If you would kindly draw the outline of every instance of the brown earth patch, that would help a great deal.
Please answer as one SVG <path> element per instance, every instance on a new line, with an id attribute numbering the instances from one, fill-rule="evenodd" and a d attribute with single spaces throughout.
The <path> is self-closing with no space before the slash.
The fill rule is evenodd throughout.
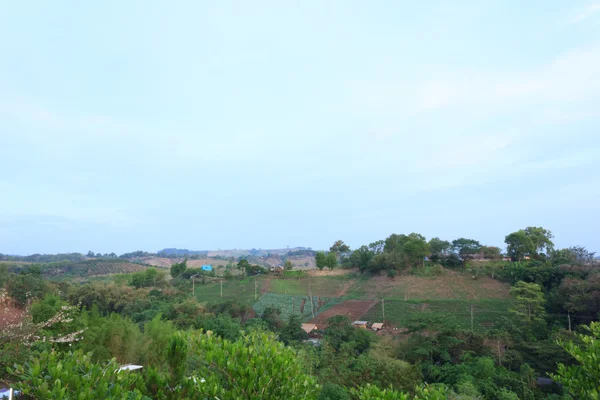
<path id="1" fill-rule="evenodd" d="M 326 326 L 326 321 L 330 318 L 337 315 L 345 315 L 352 321 L 359 320 L 362 316 L 368 312 L 371 307 L 377 302 L 375 301 L 353 300 L 348 300 L 344 302 L 333 306 L 317 315 L 311 322 L 318 325 L 319 327 Z"/>

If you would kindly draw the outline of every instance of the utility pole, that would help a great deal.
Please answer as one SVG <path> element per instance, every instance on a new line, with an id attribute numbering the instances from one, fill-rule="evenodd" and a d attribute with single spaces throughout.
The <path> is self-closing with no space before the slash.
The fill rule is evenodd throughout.
<path id="1" fill-rule="evenodd" d="M 195 296 L 195 277 L 192 277 L 193 287 L 193 296 Z"/>
<path id="2" fill-rule="evenodd" d="M 382 315 L 383 321 L 381 322 L 385 323 L 385 311 L 384 300 L 383 297 L 381 301 L 382 305 Z"/>
<path id="3" fill-rule="evenodd" d="M 220 284 L 220 296 L 222 299 L 223 295 L 223 282 L 221 279 Z"/>
<path id="4" fill-rule="evenodd" d="M 570 312 L 568 312 L 568 328 L 570 332 L 571 330 L 571 323 Z"/>
<path id="5" fill-rule="evenodd" d="M 310 278 L 308 278 L 308 289 L 311 306 L 311 311 L 313 320 L 315 318 L 314 311 L 314 306 L 313 302 L 311 289 L 310 282 Z"/>
<path id="6" fill-rule="evenodd" d="M 473 332 L 474 319 L 473 312 L 473 306 L 472 304 L 470 309 L 471 317 L 471 331 Z"/>

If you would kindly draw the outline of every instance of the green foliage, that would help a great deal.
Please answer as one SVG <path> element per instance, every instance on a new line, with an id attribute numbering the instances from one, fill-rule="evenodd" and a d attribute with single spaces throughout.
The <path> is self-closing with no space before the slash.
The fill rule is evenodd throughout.
<path id="1" fill-rule="evenodd" d="M 327 265 L 327 261 L 326 260 L 327 256 L 326 256 L 325 252 L 320 251 L 315 253 L 315 259 L 316 265 L 319 270 L 323 270 Z"/>
<path id="2" fill-rule="evenodd" d="M 357 389 L 353 388 L 350 391 L 352 395 L 355 399 L 362 400 L 409 400 L 410 398 L 408 394 L 395 391 L 392 389 L 380 389 L 379 387 L 369 384 L 364 385 L 366 386 L 362 386 Z"/>
<path id="3" fill-rule="evenodd" d="M 43 352 L 38 356 L 23 365 L 16 367 L 11 373 L 19 378 L 14 385 L 15 389 L 20 391 L 23 395 L 38 399 L 66 399 L 89 400 L 101 398 L 106 399 L 124 399 L 137 400 L 148 399 L 136 388 L 136 381 L 140 380 L 140 375 L 124 372 L 118 372 L 119 364 L 113 359 L 106 363 L 100 363 L 94 362 L 91 355 L 80 351 L 66 353 L 54 352 Z"/>
<path id="4" fill-rule="evenodd" d="M 186 336 L 191 353 L 202 355 L 196 362 L 194 374 L 204 378 L 206 382 L 199 387 L 198 397 L 203 396 L 216 397 L 223 400 L 244 398 L 269 399 L 285 399 L 296 400 L 317 398 L 319 388 L 314 379 L 305 373 L 305 367 L 292 349 L 277 341 L 272 334 L 255 332 L 244 336 L 237 341 L 233 342 L 213 336 L 200 333 L 193 333 Z"/>
<path id="5" fill-rule="evenodd" d="M 183 261 L 179 263 L 175 263 L 171 265 L 170 272 L 172 277 L 175 278 L 182 274 L 187 268 L 187 259 L 184 259 Z"/>
<path id="6" fill-rule="evenodd" d="M 77 343 L 77 347 L 87 353 L 92 351 L 94 360 L 106 360 L 115 357 L 119 362 L 126 363 L 139 362 L 141 354 L 142 335 L 138 326 L 131 321 L 117 314 L 112 314 L 107 318 L 101 316 L 95 308 L 89 313 L 82 314 L 82 321 L 86 328 L 81 341 Z"/>
<path id="7" fill-rule="evenodd" d="M 540 285 L 533 283 L 528 283 L 520 281 L 511 289 L 510 293 L 514 298 L 516 303 L 514 308 L 510 310 L 521 318 L 528 322 L 537 321 L 541 321 L 545 316 L 545 310 L 544 308 L 546 301 Z"/>
<path id="8" fill-rule="evenodd" d="M 348 392 L 344 387 L 337 384 L 330 383 L 328 382 L 323 385 L 322 389 L 317 398 L 317 400 L 352 400 Z"/>
<path id="9" fill-rule="evenodd" d="M 130 275 L 129 284 L 137 288 L 140 288 L 156 286 L 162 286 L 165 282 L 165 275 L 164 271 L 160 271 L 155 268 L 149 268 L 143 271 L 136 272 Z"/>
<path id="10" fill-rule="evenodd" d="M 293 269 L 293 264 L 288 260 L 286 260 L 284 264 L 284 270 L 289 271 Z"/>
<path id="11" fill-rule="evenodd" d="M 577 335 L 582 344 L 577 344 L 572 341 L 558 341 L 559 345 L 565 349 L 577 362 L 577 364 L 569 366 L 562 363 L 558 364 L 557 373 L 551 377 L 566 387 L 570 398 L 575 399 L 600 399 L 600 322 L 593 322 L 585 328 L 589 331 L 590 335 L 581 334 Z"/>
<path id="12" fill-rule="evenodd" d="M 42 298 L 49 289 L 48 285 L 42 278 L 38 270 L 29 269 L 17 275 L 11 275 L 8 279 L 6 286 L 7 293 L 10 296 L 17 306 L 22 307 L 26 306 L 31 300 L 38 298 Z"/>
<path id="13" fill-rule="evenodd" d="M 502 254 L 500 248 L 493 246 L 482 246 L 481 249 L 486 260 L 494 261 L 498 261 L 502 259 Z"/>
<path id="14" fill-rule="evenodd" d="M 327 323 L 328 327 L 325 333 L 324 338 L 328 345 L 338 352 L 344 343 L 345 344 L 352 347 L 355 352 L 359 353 L 366 351 L 370 346 L 374 339 L 374 335 L 366 330 L 362 329 L 357 329 L 351 325 L 351 321 L 346 316 L 338 315 L 328 319 Z"/>
<path id="15" fill-rule="evenodd" d="M 52 294 L 47 294 L 42 300 L 36 301 L 32 304 L 31 311 L 31 315 L 34 323 L 40 323 L 48 320 L 58 313 L 62 306 L 67 304 L 57 296 Z"/>
<path id="16" fill-rule="evenodd" d="M 337 254 L 341 254 L 350 252 L 350 247 L 341 240 L 336 240 L 332 246 L 331 247 L 329 251 Z"/>
<path id="17" fill-rule="evenodd" d="M 299 316 L 291 316 L 288 322 L 285 326 L 281 331 L 279 335 L 279 339 L 287 345 L 304 340 L 308 337 L 306 333 L 301 327 L 301 320 Z"/>
<path id="18" fill-rule="evenodd" d="M 479 241 L 472 239 L 460 238 L 452 241 L 452 247 L 454 251 L 456 251 L 463 263 L 464 267 L 468 261 L 473 259 L 474 255 L 475 254 L 480 251 L 481 247 L 482 247 Z"/>
<path id="19" fill-rule="evenodd" d="M 505 237 L 505 242 L 507 245 L 507 255 L 514 261 L 519 261 L 525 259 L 526 256 L 530 256 L 534 255 L 536 250 L 533 242 L 531 238 L 527 235 L 525 231 L 521 230 L 510 234 Z"/>
<path id="20" fill-rule="evenodd" d="M 332 270 L 338 266 L 338 262 L 337 260 L 336 253 L 332 252 L 328 252 L 325 258 L 325 263 L 326 267 Z"/>

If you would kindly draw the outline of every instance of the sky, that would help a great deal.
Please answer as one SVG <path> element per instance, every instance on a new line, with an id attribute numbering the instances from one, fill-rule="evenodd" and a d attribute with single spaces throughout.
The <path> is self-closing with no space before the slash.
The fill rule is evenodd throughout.
<path id="1" fill-rule="evenodd" d="M 502 246 L 506 234 L 528 226 L 542 226 L 553 231 L 557 247 L 581 245 L 600 253 L 600 2 L 596 1 L 332 1 L 115 1 L 93 2 L 0 2 L 0 253 L 122 252 L 173 247 L 193 249 L 276 248 L 303 246 L 322 250 L 340 238 L 354 248 L 397 233 L 419 232 L 429 238 L 476 238 L 484 244 Z"/>

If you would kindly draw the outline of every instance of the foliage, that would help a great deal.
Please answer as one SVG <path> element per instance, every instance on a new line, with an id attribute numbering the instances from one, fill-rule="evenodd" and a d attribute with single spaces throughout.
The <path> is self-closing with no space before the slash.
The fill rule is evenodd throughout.
<path id="1" fill-rule="evenodd" d="M 319 270 L 323 270 L 327 265 L 327 258 L 325 252 L 319 251 L 315 253 L 315 259 L 316 265 Z"/>
<path id="2" fill-rule="evenodd" d="M 341 254 L 350 252 L 350 247 L 341 240 L 336 240 L 332 246 L 331 245 L 330 251 L 337 254 Z"/>
<path id="3" fill-rule="evenodd" d="M 572 341 L 558 341 L 559 345 L 565 349 L 577 362 L 577 364 L 569 366 L 562 363 L 558 364 L 557 373 L 551 377 L 566 387 L 571 399 L 596 399 L 600 398 L 600 354 L 600 322 L 592 322 L 590 325 L 585 327 L 590 335 L 579 334 L 578 337 L 582 345 L 577 344 Z"/>
<path id="4" fill-rule="evenodd" d="M 328 252 L 325 258 L 325 266 L 331 270 L 332 270 L 338 266 L 338 262 L 337 260 L 336 253 L 332 252 Z"/>
<path id="5" fill-rule="evenodd" d="M 473 259 L 474 254 L 480 251 L 482 245 L 477 241 L 473 239 L 460 238 L 452 241 L 452 250 L 456 251 L 463 263 L 464 267 L 468 261 Z"/>
<path id="6" fill-rule="evenodd" d="M 203 377 L 206 381 L 199 389 L 198 397 L 203 396 L 216 397 L 223 400 L 243 398 L 282 399 L 315 399 L 319 388 L 314 379 L 305 373 L 305 367 L 292 349 L 277 341 L 272 334 L 255 332 L 244 336 L 237 341 L 233 342 L 208 334 L 198 333 L 183 336 L 189 345 L 190 353 L 201 355 L 197 360 L 193 375 Z"/>
<path id="7" fill-rule="evenodd" d="M 183 261 L 179 263 L 175 263 L 171 265 L 170 272 L 172 277 L 175 278 L 182 274 L 187 268 L 187 259 L 184 259 Z"/>
<path id="8" fill-rule="evenodd" d="M 89 400 L 101 398 L 106 399 L 118 399 L 139 400 L 146 399 L 136 387 L 136 381 L 140 379 L 138 375 L 125 372 L 118 372 L 119 366 L 115 359 L 102 363 L 94 362 L 91 355 L 80 351 L 66 353 L 56 352 L 43 352 L 38 356 L 23 365 L 17 366 L 11 373 L 19 378 L 14 387 L 25 396 L 36 399 L 66 399 Z"/>
<path id="9" fill-rule="evenodd" d="M 284 270 L 289 271 L 293 269 L 293 264 L 288 260 L 286 260 L 284 264 Z"/>
<path id="10" fill-rule="evenodd" d="M 130 279 L 129 284 L 137 288 L 140 288 L 156 286 L 163 286 L 165 282 L 165 277 L 166 275 L 164 271 L 160 271 L 155 268 L 149 268 L 143 271 L 136 272 L 130 275 Z M 170 272 L 173 273 L 173 271 Z"/>
<path id="11" fill-rule="evenodd" d="M 533 283 L 527 283 L 520 280 L 510 291 L 516 302 L 516 306 L 510 310 L 521 318 L 528 322 L 543 320 L 545 313 L 544 306 L 546 302 L 540 285 Z"/>

